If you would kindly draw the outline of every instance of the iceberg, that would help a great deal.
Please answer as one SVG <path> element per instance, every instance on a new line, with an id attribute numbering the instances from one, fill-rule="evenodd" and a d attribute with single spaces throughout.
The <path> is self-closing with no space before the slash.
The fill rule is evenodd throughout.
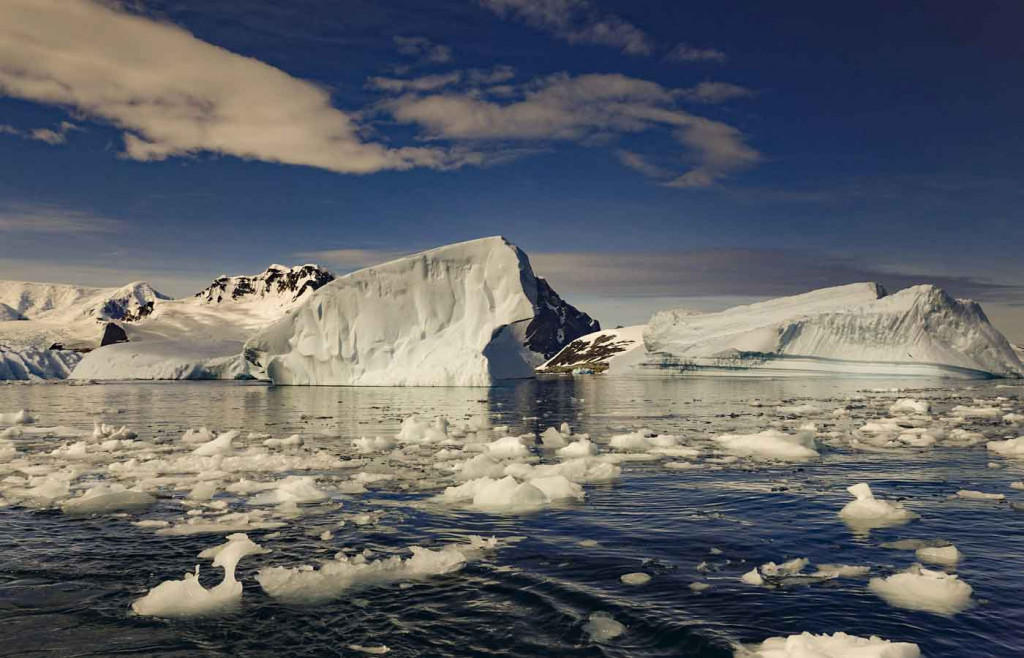
<path id="1" fill-rule="evenodd" d="M 935 375 L 975 378 L 1024 376 L 1024 366 L 1004 336 L 990 324 L 980 306 L 971 300 L 956 300 L 934 285 L 919 285 L 889 294 L 877 283 L 856 283 L 709 313 L 678 310 L 655 313 L 642 334 L 647 354 L 638 367 L 720 372 L 748 371 L 753 369 L 852 374 Z"/>
<path id="2" fill-rule="evenodd" d="M 534 368 L 572 339 L 600 327 L 596 323 L 560 299 L 543 280 L 535 276 L 526 255 L 502 237 L 488 237 L 438 248 L 345 275 L 313 292 L 282 319 L 257 333 L 245 346 L 246 359 L 278 385 L 461 386 L 488 386 L 497 381 L 532 377 Z"/>

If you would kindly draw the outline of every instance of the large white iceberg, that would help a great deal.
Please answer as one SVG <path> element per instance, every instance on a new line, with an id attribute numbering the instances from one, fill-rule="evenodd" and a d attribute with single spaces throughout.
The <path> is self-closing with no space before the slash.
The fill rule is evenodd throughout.
<path id="1" fill-rule="evenodd" d="M 978 303 L 968 300 L 957 300 L 933 285 L 918 285 L 890 295 L 877 283 L 858 283 L 742 306 L 715 313 L 700 313 L 683 310 L 655 313 L 643 334 L 647 355 L 643 366 L 726 372 L 757 369 L 859 374 L 937 375 L 976 377 L 995 376 L 1024 377 L 1024 367 L 1005 337 L 990 324 Z"/>
<path id="2" fill-rule="evenodd" d="M 533 271 L 525 254 L 502 237 L 490 237 L 442 247 L 348 274 L 317 290 L 285 317 L 257 334 L 246 345 L 246 358 L 263 369 L 277 385 L 486 386 L 498 380 L 532 377 L 533 369 L 571 340 L 598 327 L 596 322 L 563 302 Z"/>

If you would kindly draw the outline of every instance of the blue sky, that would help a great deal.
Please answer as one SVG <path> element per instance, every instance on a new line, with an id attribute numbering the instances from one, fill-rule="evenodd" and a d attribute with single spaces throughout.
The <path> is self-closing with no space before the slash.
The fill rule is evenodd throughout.
<path id="1" fill-rule="evenodd" d="M 976 297 L 1010 338 L 1024 341 L 1024 220 L 1024 137 L 1021 132 L 1024 5 L 1017 2 L 748 3 L 619 2 L 591 0 L 497 0 L 318 2 L 7 0 L 0 10 L 0 277 L 110 285 L 141 277 L 172 294 L 188 294 L 219 273 L 258 272 L 272 262 L 320 261 L 341 271 L 448 242 L 501 233 L 520 245 L 561 293 L 608 324 L 643 321 L 652 310 L 674 305 L 706 308 L 856 280 L 878 280 L 893 288 L 934 281 L 956 295 Z"/>

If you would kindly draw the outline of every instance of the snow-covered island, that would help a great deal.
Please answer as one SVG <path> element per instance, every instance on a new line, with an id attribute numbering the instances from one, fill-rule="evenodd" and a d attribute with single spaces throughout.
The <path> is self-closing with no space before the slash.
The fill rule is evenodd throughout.
<path id="1" fill-rule="evenodd" d="M 1017 352 L 990 322 L 976 301 L 955 299 L 933 285 L 919 285 L 890 294 L 877 283 L 857 283 L 706 313 L 683 309 L 657 312 L 647 324 L 584 336 L 570 344 L 539 370 L 567 372 L 577 368 L 618 373 L 678 371 L 717 374 L 743 374 L 755 372 L 976 377 L 1023 377 L 1024 367 Z"/>

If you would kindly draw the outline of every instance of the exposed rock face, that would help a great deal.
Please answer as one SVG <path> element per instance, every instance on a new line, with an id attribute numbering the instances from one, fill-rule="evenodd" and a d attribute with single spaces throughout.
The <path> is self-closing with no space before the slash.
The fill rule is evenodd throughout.
<path id="1" fill-rule="evenodd" d="M 28 319 L 24 315 L 14 308 L 9 305 L 4 303 L 0 303 L 0 322 L 13 321 L 23 321 Z"/>
<path id="2" fill-rule="evenodd" d="M 128 338 L 126 333 L 123 328 L 112 322 L 106 324 L 100 345 L 101 347 L 114 344 L 128 342 Z"/>
<path id="3" fill-rule="evenodd" d="M 638 349 L 643 350 L 643 325 L 639 325 L 595 332 L 573 340 L 547 362 L 538 368 L 538 372 L 559 373 L 569 373 L 579 368 L 587 369 L 595 373 L 605 372 L 613 361 L 619 359 L 623 356 Z"/>
<path id="4" fill-rule="evenodd" d="M 597 323 L 564 302 L 533 272 L 526 254 L 503 238 L 491 237 L 442 247 L 349 274 L 317 290 L 285 317 L 257 334 L 246 345 L 246 358 L 278 384 L 311 385 L 442 386 L 487 386 L 499 380 L 530 377 L 545 357 Z"/>
<path id="5" fill-rule="evenodd" d="M 244 301 L 271 298 L 287 302 L 294 301 L 334 280 L 334 275 L 327 270 L 314 264 L 307 264 L 290 268 L 279 265 L 272 265 L 263 273 L 252 276 L 222 276 L 217 278 L 205 289 L 194 295 L 202 301 L 215 304 L 228 300 L 237 301 Z"/>
<path id="6" fill-rule="evenodd" d="M 529 349 L 549 359 L 556 354 L 566 345 L 577 338 L 600 330 L 599 322 L 565 302 L 542 277 L 536 277 L 537 294 L 536 315 L 526 329 L 526 344 Z"/>

